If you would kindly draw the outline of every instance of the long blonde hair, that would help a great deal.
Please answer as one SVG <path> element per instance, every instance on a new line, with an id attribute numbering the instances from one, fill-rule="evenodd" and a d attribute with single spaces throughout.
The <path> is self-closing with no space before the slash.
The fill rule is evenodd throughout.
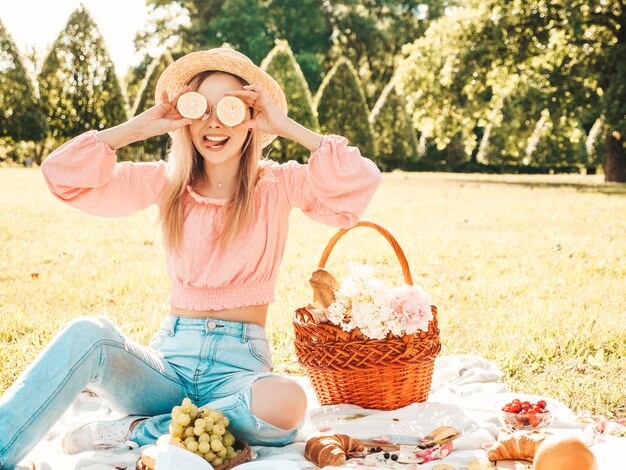
<path id="1" fill-rule="evenodd" d="M 187 196 L 187 185 L 191 185 L 206 178 L 202 156 L 194 147 L 188 125 L 171 133 L 171 144 L 169 152 L 165 187 L 161 195 L 160 211 L 158 221 L 161 225 L 166 245 L 178 253 L 182 244 L 184 213 L 184 202 Z M 253 129 L 243 145 L 237 176 L 239 182 L 234 198 L 220 208 L 218 215 L 224 222 L 217 244 L 223 248 L 232 241 L 236 234 L 248 229 L 255 215 L 255 204 L 254 193 L 260 170 L 259 162 L 262 155 L 260 141 L 257 131 Z M 195 92 L 207 77 L 218 72 L 205 70 L 190 80 L 189 84 Z M 233 74 L 243 85 L 247 84 L 244 80 Z"/>

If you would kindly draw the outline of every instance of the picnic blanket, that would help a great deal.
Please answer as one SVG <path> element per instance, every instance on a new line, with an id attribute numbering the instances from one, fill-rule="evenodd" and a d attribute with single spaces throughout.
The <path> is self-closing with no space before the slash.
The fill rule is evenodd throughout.
<path id="1" fill-rule="evenodd" d="M 428 470 L 441 462 L 461 468 L 475 458 L 486 456 L 482 446 L 495 440 L 500 425 L 496 411 L 496 403 L 516 397 L 538 398 L 529 395 L 511 394 L 499 380 L 503 374 L 496 365 L 477 355 L 440 356 L 436 360 L 431 391 L 428 401 L 414 404 L 394 411 L 367 410 L 353 405 L 334 405 L 320 406 L 307 377 L 294 377 L 305 389 L 309 403 L 307 416 L 294 442 L 284 447 L 252 447 L 259 464 L 274 461 L 279 469 L 279 462 L 291 462 L 294 469 L 316 468 L 303 457 L 307 436 L 319 431 L 330 430 L 362 439 L 385 437 L 396 443 L 411 444 L 434 428 L 447 425 L 461 430 L 461 437 L 453 442 L 454 449 L 445 459 L 423 464 L 418 468 Z M 72 456 L 64 454 L 61 447 L 62 436 L 71 428 L 83 422 L 98 420 L 110 420 L 120 418 L 100 398 L 85 391 L 75 401 L 59 421 L 21 463 L 17 468 L 21 470 L 45 470 L 70 469 L 93 470 L 134 469 L 141 450 L 105 450 L 86 452 Z M 598 435 L 591 424 L 581 422 L 568 407 L 557 401 L 549 400 L 554 417 L 550 433 L 573 433 L 590 444 L 598 460 L 600 470 L 626 469 L 626 438 Z M 515 469 L 515 462 L 499 462 L 498 468 Z M 349 459 L 341 468 L 354 466 Z M 401 469 L 398 463 L 388 463 Z"/>

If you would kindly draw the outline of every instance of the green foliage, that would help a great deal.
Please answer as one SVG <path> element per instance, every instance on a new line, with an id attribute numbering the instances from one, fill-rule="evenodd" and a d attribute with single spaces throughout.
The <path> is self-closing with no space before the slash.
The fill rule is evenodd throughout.
<path id="1" fill-rule="evenodd" d="M 369 113 L 364 93 L 361 87 L 361 83 L 353 66 L 346 58 L 341 58 L 326 76 L 319 89 L 315 99 L 321 129 L 323 133 L 331 133 L 343 135 L 354 145 L 360 148 L 362 154 L 369 158 L 376 158 L 377 150 L 372 127 L 368 119 Z"/>
<path id="2" fill-rule="evenodd" d="M 13 141 L 38 141 L 45 138 L 47 129 L 44 113 L 39 102 L 37 101 L 33 87 L 22 62 L 19 52 L 1 21 L 0 22 L 0 138 L 8 138 Z"/>
<path id="3" fill-rule="evenodd" d="M 51 137 L 58 139 L 70 138 L 92 129 L 101 129 L 117 125 L 127 119 L 125 100 L 111 60 L 107 53 L 101 36 L 96 25 L 86 10 L 81 5 L 70 17 L 64 29 L 57 38 L 44 62 L 39 79 L 39 86 L 42 104 L 47 111 Z"/>
<path id="4" fill-rule="evenodd" d="M 381 165 L 385 170 L 389 170 L 400 167 L 404 161 L 417 159 L 417 143 L 415 131 L 412 125 L 410 117 L 407 112 L 405 99 L 397 93 L 394 82 L 390 82 L 379 98 L 370 115 L 369 120 L 373 127 L 378 145 L 378 156 Z"/>
<path id="5" fill-rule="evenodd" d="M 305 78 L 287 42 L 282 40 L 274 48 L 261 64 L 261 68 L 268 72 L 281 86 L 286 95 L 289 108 L 288 114 L 293 120 L 314 131 L 318 131 L 319 125 L 316 112 L 314 111 L 312 98 Z M 308 159 L 309 153 L 308 149 L 292 141 L 278 137 L 273 143 L 272 158 L 282 161 L 294 159 L 304 163 Z"/>
<path id="6" fill-rule="evenodd" d="M 139 86 L 135 87 L 137 91 L 131 110 L 131 115 L 135 116 L 145 111 L 155 105 L 155 94 L 156 84 L 164 69 L 174 61 L 168 52 L 166 52 L 154 60 L 146 70 L 144 78 Z M 160 136 L 156 136 L 144 141 L 137 142 L 130 145 L 127 153 L 129 158 L 136 161 L 149 161 L 157 159 L 166 159 L 167 147 L 170 139 L 167 133 Z"/>
<path id="7" fill-rule="evenodd" d="M 173 4 L 189 14 L 189 25 L 182 26 L 176 22 L 176 11 L 169 16 L 162 14 L 157 16 L 149 33 L 139 34 L 137 41 L 138 47 L 145 47 L 154 40 L 156 34 L 158 44 L 170 41 L 173 36 L 179 36 L 181 48 L 185 44 L 193 50 L 197 50 L 218 47 L 225 43 L 248 56 L 258 65 L 274 46 L 275 40 L 284 40 L 288 41 L 308 82 L 315 88 L 319 85 L 321 78 L 321 61 L 329 46 L 331 33 L 323 15 L 321 0 L 272 0 L 264 1 L 232 0 L 151 0 L 147 3 L 156 10 L 166 12 L 171 11 Z"/>

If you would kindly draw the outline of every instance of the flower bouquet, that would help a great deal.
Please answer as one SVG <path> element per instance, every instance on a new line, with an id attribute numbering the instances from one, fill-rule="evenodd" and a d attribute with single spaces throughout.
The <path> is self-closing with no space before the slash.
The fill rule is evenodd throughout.
<path id="1" fill-rule="evenodd" d="M 294 315 L 295 345 L 299 363 L 306 369 L 320 404 L 351 403 L 367 408 L 386 410 L 398 408 L 428 399 L 435 359 L 440 350 L 439 331 L 437 325 L 437 308 L 431 305 L 427 295 L 421 287 L 414 285 L 404 254 L 393 236 L 384 228 L 372 222 L 362 221 L 349 229 L 342 229 L 330 240 L 310 281 L 314 291 L 314 301 L 306 307 L 297 309 Z M 327 271 L 323 269 L 330 253 L 339 238 L 359 225 L 374 228 L 390 242 L 402 266 L 405 285 L 389 289 L 376 277 L 371 266 L 352 263 L 349 274 L 341 284 Z"/>

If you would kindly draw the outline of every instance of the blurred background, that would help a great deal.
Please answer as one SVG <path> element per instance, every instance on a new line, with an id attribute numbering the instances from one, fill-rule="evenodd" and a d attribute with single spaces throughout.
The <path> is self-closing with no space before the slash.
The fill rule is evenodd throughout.
<path id="1" fill-rule="evenodd" d="M 343 134 L 383 169 L 502 173 L 604 173 L 605 181 L 626 181 L 626 0 L 427 0 L 405 1 L 359 0 L 222 0 L 30 1 L 12 2 L 0 0 L 0 166 L 38 165 L 52 149 L 84 131 L 117 125 L 153 105 L 155 82 L 165 66 L 188 52 L 221 46 L 237 48 L 270 73 L 284 87 L 290 106 L 289 115 L 304 125 L 321 132 Z M 144 161 L 167 158 L 167 136 L 134 144 L 117 152 L 121 159 Z M 281 161 L 293 159 L 305 162 L 309 152 L 295 144 L 278 139 L 270 150 L 269 157 Z"/>

